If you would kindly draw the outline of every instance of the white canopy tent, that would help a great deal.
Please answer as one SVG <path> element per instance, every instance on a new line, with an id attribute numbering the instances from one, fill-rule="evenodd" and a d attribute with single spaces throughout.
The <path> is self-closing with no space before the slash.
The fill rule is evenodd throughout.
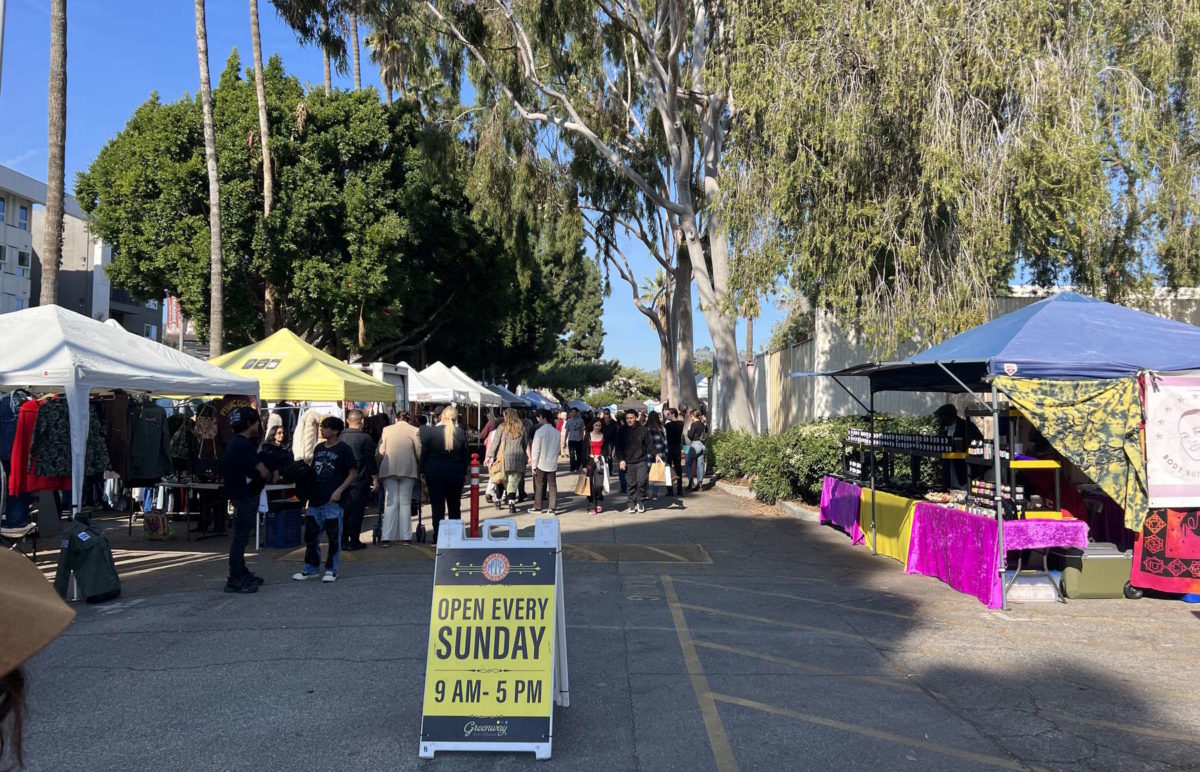
<path id="1" fill-rule="evenodd" d="M 259 383 L 253 379 L 241 377 L 122 329 L 53 305 L 37 307 L 0 315 L 0 340 L 7 341 L 0 351 L 0 386 L 27 388 L 35 392 L 63 391 L 69 409 L 72 464 L 72 507 L 78 509 L 81 499 L 89 418 L 88 396 L 93 391 L 121 390 L 160 395 L 187 396 L 225 394 L 259 396 Z"/>
<path id="2" fill-rule="evenodd" d="M 410 402 L 457 404 L 464 404 L 470 401 L 469 396 L 465 390 L 436 383 L 423 376 L 421 372 L 404 362 L 399 362 L 398 367 L 406 369 L 408 374 L 408 398 Z"/>
<path id="3" fill-rule="evenodd" d="M 495 384 L 491 384 L 486 387 L 502 398 L 502 407 L 530 408 L 530 404 L 527 400 L 517 395 L 502 385 Z"/>
<path id="4" fill-rule="evenodd" d="M 466 393 L 468 404 L 474 404 L 477 408 L 477 413 L 481 417 L 483 406 L 491 406 L 500 407 L 501 399 L 498 395 L 472 380 L 456 368 L 448 367 L 439 361 L 421 371 L 421 375 L 431 382 L 450 388 L 457 389 Z"/>

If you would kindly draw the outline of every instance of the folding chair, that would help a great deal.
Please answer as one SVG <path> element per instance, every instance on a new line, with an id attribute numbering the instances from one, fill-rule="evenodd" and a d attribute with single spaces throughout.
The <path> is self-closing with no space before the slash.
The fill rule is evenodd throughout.
<path id="1" fill-rule="evenodd" d="M 37 557 L 38 527 L 36 522 L 31 522 L 24 526 L 9 528 L 0 528 L 0 542 L 6 549 L 19 552 L 32 560 L 36 561 Z M 21 546 L 24 541 L 30 541 L 32 545 L 32 554 L 27 553 Z"/>

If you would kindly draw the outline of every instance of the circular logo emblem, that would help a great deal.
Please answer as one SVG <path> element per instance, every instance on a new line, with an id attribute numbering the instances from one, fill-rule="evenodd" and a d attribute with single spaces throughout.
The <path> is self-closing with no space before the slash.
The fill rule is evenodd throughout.
<path id="1" fill-rule="evenodd" d="M 509 574 L 510 564 L 508 559 L 503 553 L 492 553 L 485 558 L 483 562 L 482 572 L 484 577 L 492 582 L 498 582 L 503 580 Z"/>

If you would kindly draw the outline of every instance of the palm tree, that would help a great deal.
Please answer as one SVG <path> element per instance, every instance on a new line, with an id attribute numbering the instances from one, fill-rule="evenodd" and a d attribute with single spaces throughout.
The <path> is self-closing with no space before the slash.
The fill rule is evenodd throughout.
<path id="1" fill-rule="evenodd" d="M 210 247 L 210 302 L 209 345 L 211 358 L 223 354 L 223 275 L 219 189 L 217 156 L 213 116 L 213 107 L 209 68 L 204 0 L 195 0 L 195 26 L 200 76 L 202 114 L 209 193 Z"/>
<path id="2" fill-rule="evenodd" d="M 643 281 L 639 305 L 649 307 L 647 316 L 660 341 L 660 400 L 674 404 L 678 402 L 678 387 L 674 364 L 674 345 L 670 315 L 672 286 L 671 281 L 666 271 L 659 269 L 653 277 L 643 277 Z"/>
<path id="3" fill-rule="evenodd" d="M 340 21 L 347 12 L 348 7 L 343 0 L 271 0 L 282 19 L 293 29 L 302 44 L 318 44 L 322 52 L 324 75 L 324 91 L 327 97 L 332 94 L 332 69 L 336 68 L 339 73 L 346 72 L 346 41 L 338 31 Z"/>
<path id="4" fill-rule="evenodd" d="M 46 226 L 41 258 L 42 277 L 38 303 L 49 305 L 57 302 L 58 276 L 62 253 L 65 183 L 66 64 L 67 23 L 66 14 L 66 0 L 51 0 L 51 30 L 48 123 L 48 160 L 46 206 Z"/>
<path id="5" fill-rule="evenodd" d="M 347 13 L 349 30 L 352 44 L 353 80 L 355 92 L 361 90 L 360 49 L 358 19 L 358 2 L 354 0 L 348 0 Z"/>
<path id="6" fill-rule="evenodd" d="M 266 102 L 258 8 L 258 0 L 249 0 L 254 70 L 259 122 L 263 180 L 263 207 L 264 219 L 269 218 L 273 204 L 273 174 L 269 140 L 269 126 Z M 266 279 L 264 295 L 264 333 L 267 337 L 275 332 L 278 321 L 276 288 L 269 275 Z"/>

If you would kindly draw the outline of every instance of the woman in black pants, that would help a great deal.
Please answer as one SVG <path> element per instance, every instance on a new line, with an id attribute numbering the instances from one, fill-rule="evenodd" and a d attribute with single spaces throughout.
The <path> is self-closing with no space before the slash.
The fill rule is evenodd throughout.
<path id="1" fill-rule="evenodd" d="M 443 518 L 460 519 L 461 498 L 469 462 L 465 432 L 456 426 L 457 410 L 452 406 L 447 406 L 441 413 L 439 426 L 427 433 L 422 449 L 422 464 L 430 494 L 435 544 L 440 522 Z"/>

